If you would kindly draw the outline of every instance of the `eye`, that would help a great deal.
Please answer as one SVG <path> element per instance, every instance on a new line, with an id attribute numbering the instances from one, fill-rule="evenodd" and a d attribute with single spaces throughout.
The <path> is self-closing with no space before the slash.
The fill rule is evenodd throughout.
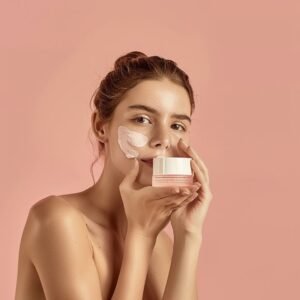
<path id="1" fill-rule="evenodd" d="M 180 126 L 182 129 L 178 131 L 186 131 L 186 130 L 185 126 L 182 125 L 178 123 L 176 123 L 172 125 L 175 125 Z M 178 128 L 178 127 L 177 126 L 177 128 Z"/>
<path id="2" fill-rule="evenodd" d="M 148 120 L 149 122 L 151 121 L 147 118 L 143 116 L 140 116 L 133 119 L 133 120 L 138 123 L 146 123 L 144 122 L 140 122 L 137 120 Z"/>

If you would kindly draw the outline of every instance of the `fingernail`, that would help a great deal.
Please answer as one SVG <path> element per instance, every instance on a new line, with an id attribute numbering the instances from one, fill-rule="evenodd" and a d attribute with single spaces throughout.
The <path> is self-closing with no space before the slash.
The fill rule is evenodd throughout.
<path id="1" fill-rule="evenodd" d="M 185 189 L 183 189 L 182 192 L 183 195 L 190 195 L 191 193 L 189 190 Z"/>

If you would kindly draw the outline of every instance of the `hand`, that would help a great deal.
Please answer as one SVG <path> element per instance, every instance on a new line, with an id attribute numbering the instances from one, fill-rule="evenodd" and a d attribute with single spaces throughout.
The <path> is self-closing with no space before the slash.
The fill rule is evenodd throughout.
<path id="1" fill-rule="evenodd" d="M 132 228 L 137 229 L 142 232 L 145 236 L 156 238 L 158 234 L 168 223 L 173 210 L 183 203 L 187 198 L 188 196 L 180 194 L 180 189 L 177 187 L 155 187 L 151 186 L 141 187 L 136 181 L 139 170 L 139 163 L 137 159 L 133 159 L 133 168 L 127 173 L 120 185 L 119 188 L 128 222 L 128 226 Z"/>
<path id="2" fill-rule="evenodd" d="M 175 209 L 171 216 L 171 224 L 175 235 L 176 234 L 182 234 L 191 233 L 196 235 L 202 237 L 202 231 L 205 219 L 208 209 L 213 197 L 209 187 L 209 181 L 208 172 L 206 167 L 196 152 L 192 147 L 187 145 L 180 138 L 178 145 L 179 149 L 182 153 L 184 157 L 192 157 L 191 165 L 194 175 L 194 182 L 198 182 L 201 186 L 195 198 L 187 204 Z"/>

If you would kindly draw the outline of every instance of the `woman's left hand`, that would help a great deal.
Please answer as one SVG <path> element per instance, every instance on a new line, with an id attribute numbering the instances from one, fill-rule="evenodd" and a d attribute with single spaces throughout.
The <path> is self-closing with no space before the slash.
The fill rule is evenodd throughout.
<path id="1" fill-rule="evenodd" d="M 192 158 L 191 162 L 192 170 L 194 173 L 194 183 L 198 181 L 201 185 L 198 191 L 198 195 L 190 202 L 180 207 L 176 208 L 173 212 L 171 216 L 171 224 L 173 229 L 174 235 L 180 235 L 190 233 L 194 234 L 202 238 L 202 231 L 204 222 L 208 209 L 213 197 L 209 187 L 209 181 L 208 172 L 206 167 L 196 152 L 192 147 L 187 145 L 180 139 L 178 144 L 179 146 L 179 150 L 183 152 L 183 156 Z"/>

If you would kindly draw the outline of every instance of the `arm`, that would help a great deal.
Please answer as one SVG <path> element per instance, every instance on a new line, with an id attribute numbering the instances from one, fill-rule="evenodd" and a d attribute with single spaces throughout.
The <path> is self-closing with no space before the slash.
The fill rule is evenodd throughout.
<path id="1" fill-rule="evenodd" d="M 47 300 L 101 300 L 102 298 L 98 274 L 92 257 L 92 253 L 82 220 L 78 214 L 55 201 L 42 203 L 31 209 L 27 220 L 25 236 L 27 252 L 38 273 Z"/>
<path id="2" fill-rule="evenodd" d="M 119 275 L 118 280 L 113 296 L 111 300 L 142 300 L 144 291 L 145 282 L 148 271 L 150 261 L 152 252 L 155 244 L 156 238 L 151 237 L 147 237 L 137 230 L 129 227 L 126 235 L 124 251 L 121 269 Z"/>
<path id="3" fill-rule="evenodd" d="M 202 239 L 191 234 L 187 234 L 183 236 L 174 236 L 174 242 L 172 260 L 168 278 L 166 286 L 163 297 L 163 300 L 180 300 L 184 299 L 193 300 L 198 300 L 197 287 L 197 275 L 198 263 L 199 251 L 201 247 Z"/>

